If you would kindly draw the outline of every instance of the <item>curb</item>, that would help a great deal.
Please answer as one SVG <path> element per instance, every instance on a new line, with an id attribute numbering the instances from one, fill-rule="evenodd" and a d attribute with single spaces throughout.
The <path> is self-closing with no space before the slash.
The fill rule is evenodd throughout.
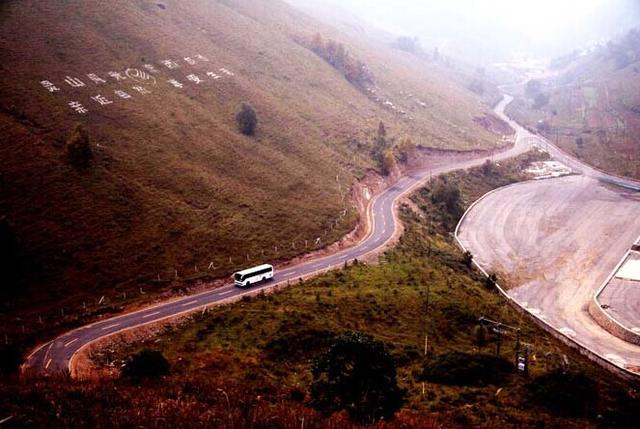
<path id="1" fill-rule="evenodd" d="M 634 381 L 640 380 L 640 374 L 631 371 L 610 361 L 580 342 L 560 332 L 550 323 L 536 315 L 528 311 L 527 308 L 516 299 L 511 296 L 496 281 L 495 285 L 500 294 L 506 299 L 508 303 L 518 311 L 527 316 L 535 323 L 564 344 L 577 351 L 602 367 L 614 373 L 625 380 Z M 512 184 L 492 190 L 485 194 L 473 203 L 465 212 L 457 224 L 454 234 L 455 240 L 457 244 L 464 252 L 468 251 L 461 241 L 458 235 L 460 228 L 467 216 L 478 204 L 491 195 L 497 192 L 519 185 L 534 181 L 529 180 Z M 490 277 L 488 273 L 474 258 L 473 263 L 486 277 Z"/>

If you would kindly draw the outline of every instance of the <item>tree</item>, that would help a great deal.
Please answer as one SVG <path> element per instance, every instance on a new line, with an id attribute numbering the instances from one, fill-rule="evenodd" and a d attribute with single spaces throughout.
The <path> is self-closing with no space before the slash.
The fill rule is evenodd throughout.
<path id="1" fill-rule="evenodd" d="M 434 204 L 442 204 L 451 217 L 458 219 L 462 214 L 462 199 L 460 190 L 456 183 L 446 180 L 439 180 L 433 188 L 431 195 L 431 199 Z"/>
<path id="2" fill-rule="evenodd" d="M 395 363 L 384 344 L 363 333 L 355 332 L 347 332 L 336 338 L 329 350 L 314 360 L 312 371 L 314 380 L 311 389 L 312 403 L 314 407 L 327 414 L 345 409 L 353 419 L 360 422 L 372 423 L 382 418 L 391 419 L 404 402 L 405 391 L 398 386 Z"/>
<path id="3" fill-rule="evenodd" d="M 17 292 L 17 288 L 19 272 L 18 242 L 14 230 L 6 219 L 0 217 L 0 277 L 2 280 L 2 287 L 0 290 L 0 296 L 14 296 Z"/>
<path id="4" fill-rule="evenodd" d="M 384 153 L 383 157 L 382 166 L 382 173 L 385 177 L 389 175 L 397 168 L 397 162 L 392 150 L 388 148 Z"/>
<path id="5" fill-rule="evenodd" d="M 492 161 L 491 163 L 491 160 L 487 159 L 481 168 L 483 175 L 488 176 L 492 174 L 494 165 Z"/>
<path id="6" fill-rule="evenodd" d="M 408 137 L 404 137 L 400 142 L 398 146 L 399 159 L 402 164 L 407 164 L 409 160 L 413 157 L 417 149 L 416 144 Z"/>
<path id="7" fill-rule="evenodd" d="M 169 363 L 162 353 L 159 351 L 147 349 L 144 349 L 139 352 L 129 357 L 122 371 L 122 375 L 125 377 L 134 379 L 149 378 L 157 378 L 165 375 L 169 373 L 170 367 Z"/>
<path id="8" fill-rule="evenodd" d="M 372 158 L 378 163 L 378 166 L 383 173 L 385 173 L 385 156 L 388 149 L 387 134 L 386 128 L 383 122 L 379 122 L 378 130 L 376 135 L 371 153 Z"/>
<path id="9" fill-rule="evenodd" d="M 542 85 L 541 81 L 534 79 L 532 79 L 527 82 L 525 89 L 525 93 L 528 98 L 534 98 L 542 89 Z"/>
<path id="10" fill-rule="evenodd" d="M 249 136 L 254 135 L 258 121 L 256 111 L 250 104 L 246 103 L 242 103 L 241 108 L 236 117 L 238 125 L 239 131 L 243 134 Z"/>
<path id="11" fill-rule="evenodd" d="M 536 95 L 534 99 L 534 103 L 533 106 L 535 109 L 539 109 L 545 106 L 549 103 L 549 96 L 541 92 Z"/>
<path id="12" fill-rule="evenodd" d="M 412 37 L 402 36 L 397 38 L 393 45 L 393 47 L 399 50 L 415 54 L 419 54 L 422 53 L 422 49 L 420 45 L 419 39 L 416 37 L 410 38 Z"/>
<path id="13" fill-rule="evenodd" d="M 80 124 L 78 124 L 69 138 L 66 143 L 67 155 L 68 160 L 71 165 L 77 168 L 84 168 L 88 167 L 93 157 L 93 154 L 88 134 L 84 127 Z"/>

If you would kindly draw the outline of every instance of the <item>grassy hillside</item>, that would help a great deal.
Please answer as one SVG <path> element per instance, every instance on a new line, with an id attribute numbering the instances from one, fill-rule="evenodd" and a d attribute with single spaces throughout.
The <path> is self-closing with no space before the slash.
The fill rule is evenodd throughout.
<path id="1" fill-rule="evenodd" d="M 466 91 L 437 77 L 431 78 L 416 62 L 352 39 L 280 2 L 271 0 L 177 1 L 82 2 L 21 0 L 0 3 L 0 48 L 3 53 L 0 77 L 0 214 L 16 237 L 20 283 L 12 299 L 3 298 L 0 320 L 11 340 L 95 316 L 91 309 L 104 295 L 109 307 L 99 312 L 118 311 L 121 305 L 182 286 L 185 279 L 224 277 L 236 268 L 262 261 L 277 261 L 304 252 L 320 237 L 322 247 L 354 228 L 357 216 L 347 198 L 351 184 L 375 166 L 369 151 L 380 120 L 394 139 L 407 135 L 423 146 L 464 149 L 491 148 L 498 137 L 473 121 L 489 111 Z M 316 33 L 344 44 L 354 57 L 368 65 L 376 79 L 370 91 L 355 86 L 329 64 L 305 46 Z M 79 122 L 86 129 L 94 156 L 88 169 L 77 169 L 68 164 L 65 145 Z M 256 136 L 248 137 L 238 133 L 234 117 L 243 101 L 255 106 L 259 121 Z M 85 86 L 74 88 L 65 82 L 67 78 L 80 79 Z M 403 114 L 382 104 L 388 99 L 405 110 Z M 80 115 L 68 103 L 77 102 L 89 112 Z M 48 81 L 60 90 L 51 92 L 40 82 Z M 166 67 L 165 60 L 173 60 L 178 67 Z M 96 84 L 88 75 L 103 79 Z"/>
<path id="2" fill-rule="evenodd" d="M 634 30 L 624 37 L 585 55 L 574 54 L 555 60 L 552 65 L 560 72 L 556 77 L 541 82 L 539 90 L 523 94 L 509 109 L 513 117 L 534 127 L 538 126 L 543 133 L 569 152 L 595 166 L 618 174 L 640 178 L 640 32 Z"/>
<path id="3" fill-rule="evenodd" d="M 511 307 L 474 271 L 469 269 L 450 235 L 458 219 L 435 197 L 443 182 L 439 178 L 413 195 L 410 204 L 403 206 L 401 216 L 407 228 L 398 247 L 386 253 L 380 266 L 354 265 L 274 294 L 258 297 L 196 315 L 192 323 L 168 330 L 165 334 L 129 348 L 97 357 L 117 368 L 127 354 L 145 346 L 162 351 L 172 364 L 171 374 L 160 381 L 141 383 L 119 380 L 95 382 L 21 384 L 1 387 L 3 395 L 17 399 L 0 408 L 2 415 L 14 415 L 17 424 L 28 422 L 33 425 L 89 426 L 104 419 L 107 412 L 112 425 L 146 425 L 154 420 L 177 427 L 233 425 L 237 427 L 298 427 L 303 417 L 307 427 L 355 428 L 343 412 L 328 418 L 312 410 L 309 389 L 312 379 L 310 362 L 324 350 L 335 335 L 350 330 L 366 332 L 387 345 L 397 366 L 399 384 L 407 390 L 407 401 L 394 422 L 381 423 L 378 427 L 633 427 L 637 402 L 628 384 L 620 383 L 531 324 Z M 521 341 L 532 345 L 531 371 L 528 379 L 512 370 L 516 335 L 506 334 L 502 342 L 500 362 L 508 369 L 503 373 L 483 369 L 495 377 L 487 382 L 463 378 L 452 384 L 425 377 L 424 368 L 443 377 L 441 368 L 458 353 L 465 353 L 456 368 L 471 368 L 496 352 L 495 336 L 488 334 L 486 345 L 477 342 L 477 320 L 481 315 L 521 329 Z M 455 183 L 462 196 L 458 209 L 463 209 L 489 189 L 526 178 L 523 171 L 531 160 L 540 159 L 541 154 L 528 154 L 499 166 L 449 174 L 446 183 Z M 49 403 L 55 404 L 56 422 L 50 420 Z M 425 334 L 428 338 L 428 354 L 424 356 Z M 563 383 L 559 388 L 548 377 Z M 578 379 L 564 374 L 580 374 Z M 224 397 L 229 394 L 229 409 Z"/>

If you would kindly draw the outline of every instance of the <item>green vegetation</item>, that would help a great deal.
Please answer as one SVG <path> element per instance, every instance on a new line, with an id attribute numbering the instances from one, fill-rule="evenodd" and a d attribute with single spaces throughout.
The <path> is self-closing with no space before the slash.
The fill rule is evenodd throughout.
<path id="1" fill-rule="evenodd" d="M 426 380 L 436 383 L 452 385 L 471 386 L 499 385 L 507 381 L 510 374 L 514 372 L 513 363 L 503 358 L 490 355 L 455 352 L 450 352 L 435 356 L 430 360 L 425 362 L 422 377 Z"/>
<path id="2" fill-rule="evenodd" d="M 412 204 L 401 207 L 401 216 L 406 228 L 398 246 L 386 252 L 379 265 L 355 264 L 273 294 L 264 294 L 193 316 L 191 324 L 170 328 L 163 335 L 103 356 L 116 366 L 123 358 L 152 345 L 171 361 L 172 369 L 162 384 L 146 383 L 136 386 L 121 380 L 74 382 L 50 380 L 34 383 L 11 382 L 0 385 L 0 396 L 14 399 L 0 408 L 0 413 L 14 415 L 18 422 L 31 422 L 31 426 L 76 426 L 106 419 L 118 426 L 140 426 L 157 420 L 174 427 L 231 425 L 245 427 L 257 422 L 268 427 L 290 427 L 305 419 L 305 427 L 354 428 L 347 413 L 339 412 L 328 417 L 313 410 L 313 389 L 315 379 L 313 362 L 323 362 L 337 339 L 346 332 L 357 331 L 371 337 L 363 342 L 381 352 L 380 341 L 395 363 L 398 387 L 406 391 L 406 402 L 392 421 L 379 422 L 376 428 L 461 426 L 514 427 L 633 427 L 639 402 L 627 391 L 634 386 L 619 382 L 530 323 L 484 283 L 480 275 L 465 265 L 464 256 L 450 238 L 449 214 L 441 204 L 431 201 L 432 183 L 411 196 Z M 547 402 L 538 402 L 539 391 L 558 392 L 548 381 L 566 364 L 595 381 L 599 394 L 596 401 L 584 414 L 568 416 Z M 545 159 L 543 154 L 534 152 L 493 167 L 490 175 L 483 174 L 482 167 L 447 175 L 446 180 L 459 186 L 463 208 L 492 188 L 526 178 L 522 172 L 530 161 Z M 503 336 L 500 357 L 487 357 L 495 339 L 483 328 L 478 328 L 478 317 L 485 315 L 521 329 L 521 340 L 532 345 L 530 380 L 515 371 L 512 365 L 517 339 Z M 389 361 L 382 356 L 383 366 L 392 373 Z M 358 360 L 363 355 L 341 354 Z M 568 383 L 566 396 L 576 387 Z M 336 368 L 347 362 L 338 360 Z"/>
<path id="3" fill-rule="evenodd" d="M 514 103 L 507 107 L 507 113 L 518 122 L 538 131 L 570 154 L 598 168 L 616 174 L 640 178 L 640 148 L 636 138 L 640 133 L 640 80 L 637 72 L 640 62 L 640 31 L 635 30 L 586 55 L 575 53 L 557 59 L 551 65 L 561 72 L 559 76 L 542 80 L 531 80 L 524 87 Z"/>
<path id="4" fill-rule="evenodd" d="M 559 414 L 571 416 L 588 416 L 593 412 L 593 408 L 597 406 L 598 400 L 598 384 L 591 376 L 579 371 L 572 371 L 559 368 L 539 376 L 532 380 L 528 385 L 529 394 L 532 401 L 538 404 L 541 404 Z"/>
<path id="5" fill-rule="evenodd" d="M 381 419 L 392 419 L 395 413 L 403 404 L 405 392 L 398 388 L 395 363 L 383 342 L 374 340 L 371 336 L 356 332 L 346 332 L 335 339 L 328 350 L 314 360 L 312 371 L 314 380 L 311 389 L 312 405 L 328 414 L 345 409 L 354 420 L 366 423 L 373 423 Z"/>
<path id="6" fill-rule="evenodd" d="M 250 104 L 246 103 L 242 103 L 241 108 L 236 117 L 236 120 L 238 124 L 239 131 L 244 135 L 251 136 L 255 134 L 256 127 L 258 122 L 257 114 L 254 108 Z"/>
<path id="7" fill-rule="evenodd" d="M 354 58 L 348 51 L 343 44 L 330 39 L 325 42 L 320 34 L 315 34 L 310 44 L 311 50 L 328 62 L 333 67 L 342 73 L 349 82 L 360 88 L 364 88 L 368 85 L 374 84 L 374 77 L 365 63 Z"/>
<path id="8" fill-rule="evenodd" d="M 168 374 L 171 366 L 162 353 L 156 350 L 144 349 L 129 357 L 122 370 L 123 377 L 131 379 L 140 379 L 157 378 Z"/>

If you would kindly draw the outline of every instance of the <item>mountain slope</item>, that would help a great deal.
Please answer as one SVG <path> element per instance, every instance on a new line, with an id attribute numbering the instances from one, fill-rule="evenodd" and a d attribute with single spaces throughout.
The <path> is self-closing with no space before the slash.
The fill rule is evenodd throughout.
<path id="1" fill-rule="evenodd" d="M 552 62 L 557 69 L 557 75 L 531 86 L 528 94 L 522 94 L 520 98 L 511 108 L 511 114 L 519 120 L 537 128 L 555 141 L 564 149 L 595 166 L 618 174 L 640 178 L 640 73 L 640 31 L 632 31 L 625 36 L 587 54 L 574 53 Z"/>
<path id="2" fill-rule="evenodd" d="M 83 302 L 96 303 L 103 294 L 109 304 L 94 311 L 114 311 L 142 286 L 147 292 L 164 291 L 178 278 L 226 275 L 240 266 L 291 257 L 309 248 L 330 243 L 353 228 L 357 215 L 346 197 L 353 182 L 375 165 L 369 154 L 378 122 L 383 120 L 393 137 L 410 136 L 422 146 L 463 149 L 494 148 L 497 136 L 473 122 L 489 111 L 466 91 L 425 73 L 417 63 L 388 51 L 378 51 L 346 37 L 279 1 L 174 1 L 82 2 L 23 0 L 0 4 L 0 44 L 4 60 L 0 66 L 0 129 L 4 138 L 0 147 L 0 216 L 6 217 L 18 240 L 24 291 L 5 303 L 5 319 L 28 318 L 33 311 L 52 323 L 74 323 L 59 314 L 85 313 Z M 305 45 L 316 33 L 343 42 L 354 56 L 367 64 L 374 74 L 376 95 L 354 85 Z M 67 163 L 65 143 L 79 122 L 87 129 L 95 158 L 88 169 L 75 169 Z M 256 136 L 246 138 L 236 130 L 235 115 L 244 100 L 256 107 L 259 121 Z M 389 100 L 399 107 L 394 110 L 383 104 Z"/>

